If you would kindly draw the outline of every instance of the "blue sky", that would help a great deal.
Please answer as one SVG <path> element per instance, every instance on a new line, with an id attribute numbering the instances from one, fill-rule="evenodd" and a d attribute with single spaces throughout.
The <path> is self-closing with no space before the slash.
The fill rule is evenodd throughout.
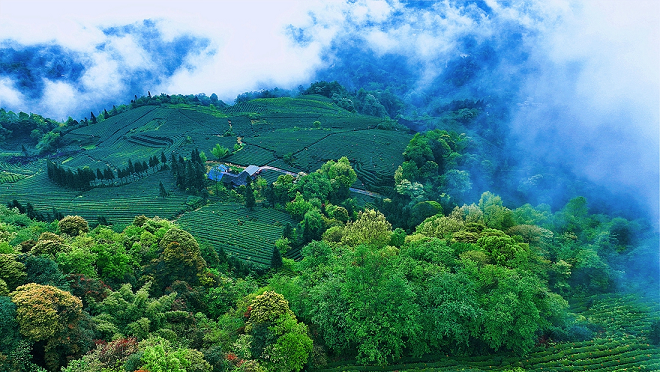
<path id="1" fill-rule="evenodd" d="M 470 55 L 465 40 L 517 40 L 517 64 L 502 58 L 497 65 L 497 77 L 520 98 L 511 112 L 512 136 L 523 146 L 533 148 L 550 157 L 561 159 L 563 153 L 582 160 L 572 166 L 596 182 L 646 190 L 657 205 L 660 80 L 660 2 L 654 0 L 542 1 L 471 1 L 410 2 L 366 0 L 348 1 L 38 1 L 0 0 L 0 106 L 14 111 L 35 112 L 55 119 L 78 118 L 132 99 L 133 95 L 215 93 L 229 104 L 241 92 L 277 87 L 291 89 L 314 82 L 319 73 L 343 65 L 349 46 L 376 59 L 385 56 L 398 56 L 414 74 L 415 84 L 405 97 L 425 93 L 450 62 Z M 507 50 L 504 43 L 496 50 Z"/>

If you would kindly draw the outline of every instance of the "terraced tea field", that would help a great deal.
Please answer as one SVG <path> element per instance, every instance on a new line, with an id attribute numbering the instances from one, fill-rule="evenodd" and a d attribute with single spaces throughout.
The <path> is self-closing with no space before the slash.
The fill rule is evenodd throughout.
<path id="1" fill-rule="evenodd" d="M 647 338 L 651 320 L 660 318 L 660 304 L 657 297 L 651 298 L 641 298 L 635 295 L 608 294 L 603 296 L 592 296 L 574 304 L 572 308 L 594 323 L 604 327 L 604 332 L 591 340 L 580 342 L 568 342 L 536 347 L 528 356 L 520 357 L 507 353 L 500 353 L 488 356 L 464 357 L 445 355 L 436 355 L 418 359 L 403 358 L 395 364 L 384 367 L 360 366 L 345 363 L 335 363 L 318 370 L 328 372 L 353 371 L 413 371 L 417 372 L 436 371 L 472 371 L 476 372 L 493 371 L 549 371 L 564 372 L 593 371 L 597 372 L 648 371 L 660 371 L 660 346 L 650 344 Z M 584 304 L 590 304 L 588 309 Z"/>
<path id="2" fill-rule="evenodd" d="M 295 154 L 296 161 L 295 165 L 305 169 L 316 169 L 328 160 L 337 159 L 342 156 L 346 156 L 354 166 L 359 178 L 368 188 L 380 184 L 392 183 L 395 170 L 403 161 L 402 153 L 411 137 L 404 133 L 374 129 L 369 130 L 349 131 L 333 134 Z"/>
<path id="3" fill-rule="evenodd" d="M 91 222 L 96 221 L 97 217 L 103 216 L 119 229 L 123 226 L 132 223 L 134 216 L 143 214 L 149 217 L 173 218 L 186 210 L 186 200 L 188 196 L 173 187 L 170 172 L 159 172 L 126 185 L 114 187 L 99 187 L 85 192 L 81 192 L 60 187 L 49 181 L 44 170 L 34 175 L 13 183 L 3 184 L 0 188 L 0 200 L 5 203 L 14 199 L 25 205 L 29 202 L 40 212 L 51 212 L 53 207 L 66 215 L 79 215 Z M 164 199 L 159 196 L 159 185 L 161 181 L 166 187 L 171 195 Z"/>
<path id="4" fill-rule="evenodd" d="M 412 136 L 405 131 L 374 129 L 388 120 L 347 112 L 320 95 L 300 98 L 257 99 L 220 110 L 215 108 L 168 104 L 137 107 L 94 124 L 70 130 L 62 135 L 61 157 L 51 160 L 71 169 L 86 167 L 103 170 L 109 168 L 115 172 L 126 168 L 129 160 L 143 162 L 162 153 L 170 160 L 172 155 L 188 157 L 193 149 L 204 151 L 209 160 L 214 160 L 211 150 L 217 143 L 233 151 L 235 144 L 242 143 L 244 147 L 221 160 L 238 165 L 267 165 L 293 172 L 313 172 L 327 161 L 347 156 L 358 173 L 357 187 L 366 188 L 392 182 L 394 172 L 403 159 L 401 154 Z M 136 215 L 143 214 L 150 217 L 174 218 L 186 212 L 188 196 L 175 189 L 171 172 L 148 173 L 131 179 L 121 186 L 99 187 L 83 192 L 58 187 L 46 177 L 45 159 L 24 166 L 0 162 L 0 203 L 15 199 L 24 204 L 30 201 L 38 212 L 51 212 L 53 207 L 65 214 L 78 214 L 91 221 L 103 216 L 118 227 L 130 223 Z M 210 243 L 223 246 L 228 253 L 259 264 L 269 263 L 274 241 L 280 236 L 283 223 L 290 220 L 285 213 L 258 208 L 251 212 L 238 205 L 226 207 L 215 205 L 182 216 L 179 221 Z M 172 195 L 164 199 L 158 196 L 160 181 Z M 264 173 L 269 182 L 275 181 L 279 173 L 273 171 Z M 283 159 L 288 153 L 294 155 L 287 164 Z M 247 239 L 242 236 L 257 233 L 254 238 Z M 21 156 L 14 152 L 5 156 Z"/>
<path id="5" fill-rule="evenodd" d="M 257 137 L 245 138 L 244 142 L 272 151 L 278 157 L 283 157 L 286 153 L 299 151 L 320 141 L 334 133 L 330 130 L 314 129 L 304 128 L 306 129 L 299 129 L 287 128 L 265 133 Z"/>
<path id="6" fill-rule="evenodd" d="M 88 166 L 93 169 L 109 167 L 114 170 L 126 167 L 129 159 L 143 161 L 164 152 L 169 159 L 172 154 L 186 156 L 195 148 L 205 152 L 212 160 L 211 150 L 217 143 L 232 150 L 237 142 L 245 143 L 243 148 L 223 160 L 240 165 L 270 165 L 294 171 L 312 172 L 329 160 L 347 156 L 354 166 L 362 183 L 368 187 L 390 183 L 396 167 L 402 162 L 402 152 L 412 136 L 404 131 L 374 129 L 385 119 L 351 113 L 338 107 L 325 97 L 307 96 L 300 98 L 257 99 L 221 110 L 204 107 L 197 108 L 183 105 L 142 106 L 95 124 L 73 130 L 64 136 L 67 149 L 79 151 L 70 158 L 58 160 L 73 168 Z M 293 164 L 285 164 L 281 161 L 286 154 L 293 154 Z M 316 120 L 321 122 L 320 128 L 313 127 Z"/>
<path id="7" fill-rule="evenodd" d="M 39 168 L 39 164 L 34 164 L 40 162 L 31 163 L 24 166 L 21 166 L 0 161 L 0 184 L 9 183 L 14 183 L 33 175 L 38 172 Z"/>
<path id="8" fill-rule="evenodd" d="M 212 246 L 217 249 L 222 247 L 227 254 L 260 265 L 269 266 L 275 241 L 281 237 L 286 222 L 295 223 L 286 213 L 272 209 L 264 208 L 258 206 L 251 210 L 247 209 L 243 204 L 233 203 L 214 203 L 184 214 L 176 222 L 184 229 L 188 231 L 199 240 Z"/>

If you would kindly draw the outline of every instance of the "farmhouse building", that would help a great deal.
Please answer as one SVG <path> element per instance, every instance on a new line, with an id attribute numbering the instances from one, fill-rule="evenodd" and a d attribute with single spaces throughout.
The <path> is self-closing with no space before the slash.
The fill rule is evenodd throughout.
<path id="1" fill-rule="evenodd" d="M 250 165 L 244 169 L 241 173 L 237 174 L 231 173 L 230 172 L 228 167 L 224 165 L 220 165 L 211 169 L 208 174 L 208 178 L 215 181 L 222 181 L 225 185 L 233 187 L 237 187 L 246 184 L 249 176 L 252 179 L 256 178 L 260 171 L 259 167 L 255 165 Z"/>

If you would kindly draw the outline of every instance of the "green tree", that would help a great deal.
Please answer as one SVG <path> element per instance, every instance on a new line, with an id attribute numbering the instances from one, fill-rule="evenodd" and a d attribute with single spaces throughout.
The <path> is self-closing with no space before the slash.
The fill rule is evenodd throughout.
<path id="1" fill-rule="evenodd" d="M 35 256 L 28 254 L 21 254 L 17 256 L 17 260 L 25 265 L 25 269 L 27 276 L 24 282 L 31 283 L 37 283 L 43 285 L 53 286 L 66 291 L 69 291 L 69 284 L 62 272 L 55 261 L 49 257 L 45 256 Z"/>
<path id="2" fill-rule="evenodd" d="M 479 244 L 487 254 L 491 262 L 503 266 L 516 267 L 518 263 L 527 262 L 529 258 L 529 245 L 525 243 L 519 243 L 509 236 L 500 231 L 487 229 L 483 232 L 487 235 L 478 239 L 477 244 Z"/>
<path id="3" fill-rule="evenodd" d="M 200 275 L 205 272 L 207 265 L 201 254 L 199 245 L 191 234 L 183 230 L 176 228 L 172 228 L 166 232 L 159 244 L 162 251 L 158 261 L 165 263 L 163 268 L 158 268 L 157 274 L 160 279 L 160 283 L 163 288 L 168 284 L 176 280 L 180 280 L 185 281 L 191 284 L 196 284 Z"/>
<path id="4" fill-rule="evenodd" d="M 79 216 L 67 216 L 58 222 L 58 227 L 61 232 L 71 236 L 76 236 L 80 234 L 87 233 L 89 230 L 89 226 L 87 221 L 83 218 Z"/>
<path id="5" fill-rule="evenodd" d="M 60 146 L 61 140 L 60 133 L 49 132 L 44 135 L 36 146 L 37 149 L 42 153 L 48 152 L 53 150 Z"/>
<path id="6" fill-rule="evenodd" d="M 139 346 L 142 352 L 140 359 L 141 365 L 140 370 L 144 370 L 152 372 L 211 372 L 212 368 L 210 364 L 203 359 L 203 354 L 197 350 L 179 347 L 175 347 L 167 340 L 161 337 L 156 337 L 140 342 Z"/>
<path id="7" fill-rule="evenodd" d="M 423 335 L 420 340 L 424 341 L 413 348 L 419 353 L 424 353 L 438 349 L 456 352 L 468 352 L 470 344 L 470 340 L 478 338 L 482 325 L 483 312 L 478 302 L 477 289 L 476 283 L 463 273 L 454 274 L 447 272 L 439 272 L 425 280 L 421 285 L 423 290 L 419 291 L 419 301 L 421 308 L 420 324 Z"/>
<path id="8" fill-rule="evenodd" d="M 278 269 L 282 267 L 283 263 L 281 254 L 278 248 L 276 246 L 274 247 L 273 248 L 273 252 L 271 258 L 271 268 L 276 269 Z"/>
<path id="9" fill-rule="evenodd" d="M 225 157 L 229 154 L 230 150 L 227 148 L 218 144 L 216 144 L 214 148 L 211 151 L 214 156 L 219 160 Z"/>
<path id="10" fill-rule="evenodd" d="M 9 254 L 0 254 L 0 296 L 6 296 L 11 291 L 15 290 L 19 285 L 23 284 L 27 276 L 25 269 L 25 265 L 17 260 L 15 255 Z"/>
<path id="11" fill-rule="evenodd" d="M 377 247 L 381 247 L 389 243 L 392 231 L 391 226 L 383 214 L 375 210 L 367 209 L 362 212 L 360 212 L 356 221 L 350 222 L 346 225 L 342 239 L 342 243 L 351 246 L 355 246 L 362 244 L 373 245 Z"/>
<path id="12" fill-rule="evenodd" d="M 332 192 L 330 195 L 330 200 L 334 203 L 338 204 L 349 196 L 349 189 L 353 183 L 357 180 L 357 175 L 351 166 L 347 157 L 342 157 L 336 162 L 331 160 L 323 164 L 319 172 L 326 175 L 330 182 L 332 188 Z"/>
<path id="13" fill-rule="evenodd" d="M 313 323 L 320 331 L 326 345 L 336 353 L 348 353 L 354 348 L 358 353 L 357 358 L 359 362 L 383 364 L 402 356 L 407 345 L 407 340 L 416 340 L 420 331 L 419 318 L 419 307 L 415 301 L 415 293 L 406 279 L 392 269 L 392 261 L 370 247 L 359 245 L 353 250 L 344 251 L 333 265 L 332 274 L 319 284 L 310 289 L 310 307 L 309 315 Z"/>
<path id="14" fill-rule="evenodd" d="M 151 281 L 134 293 L 130 284 L 123 284 L 118 291 L 110 291 L 107 297 L 100 302 L 92 305 L 92 312 L 98 331 L 104 339 L 114 339 L 131 336 L 140 340 L 148 337 L 149 333 L 157 331 L 168 326 L 167 318 L 174 319 L 181 316 L 180 312 L 171 310 L 177 295 L 176 291 L 158 298 L 150 298 Z"/>
<path id="15" fill-rule="evenodd" d="M 246 207 L 251 210 L 253 209 L 256 203 L 254 192 L 252 185 L 252 180 L 248 176 L 248 178 L 245 189 L 245 199 Z"/>
<path id="16" fill-rule="evenodd" d="M 34 283 L 30 283 L 19 287 L 14 292 L 10 293 L 11 300 L 16 304 L 16 318 L 18 322 L 20 333 L 35 342 L 44 342 L 44 355 L 46 366 L 51 370 L 57 370 L 66 363 L 67 358 L 76 358 L 82 356 L 91 346 L 91 336 L 86 340 L 76 333 L 84 316 L 82 309 L 82 301 L 69 293 L 52 286 L 46 286 Z M 67 340 L 73 344 L 61 345 Z"/>
<path id="17" fill-rule="evenodd" d="M 484 192 L 481 196 L 479 203 L 479 207 L 482 211 L 485 224 L 491 228 L 505 231 L 506 230 L 514 225 L 513 213 L 508 208 L 504 207 L 500 197 L 489 192 Z"/>
<path id="18" fill-rule="evenodd" d="M 159 184 L 159 193 L 160 197 L 164 199 L 165 198 L 168 196 L 168 193 L 163 184 L 162 181 Z"/>
<path id="19" fill-rule="evenodd" d="M 92 245 L 90 251 L 96 255 L 96 267 L 100 278 L 107 283 L 112 284 L 120 284 L 131 277 L 134 272 L 134 268 L 138 265 L 137 261 L 120 241 L 106 240 L 102 240 Z"/>
<path id="20" fill-rule="evenodd" d="M 414 205 L 411 210 L 411 225 L 416 226 L 418 225 L 427 218 L 435 215 L 442 214 L 443 210 L 441 204 L 435 201 L 422 201 Z"/>
<path id="21" fill-rule="evenodd" d="M 2 295 L 0 297 L 0 370 L 5 371 L 13 370 L 20 371 L 21 366 L 17 364 L 21 361 L 11 356 L 15 355 L 15 351 L 21 343 L 28 343 L 19 331 L 19 325 L 16 319 L 16 306 L 9 297 Z M 10 369 L 6 367 L 11 366 Z"/>
<path id="22" fill-rule="evenodd" d="M 286 211 L 296 220 L 301 221 L 304 217 L 307 212 L 314 208 L 314 205 L 305 199 L 303 195 L 299 192 L 297 192 L 294 200 L 286 204 Z"/>
<path id="23" fill-rule="evenodd" d="M 323 216 L 319 210 L 315 208 L 313 208 L 306 212 L 301 223 L 303 230 L 303 239 L 307 242 L 313 240 L 320 240 L 321 236 L 325 230 L 325 224 Z"/>
<path id="24" fill-rule="evenodd" d="M 58 266 L 64 274 L 82 274 L 90 278 L 97 278 L 98 274 L 96 270 L 96 262 L 98 258 L 97 254 L 93 253 L 89 247 L 93 245 L 92 238 L 79 241 L 75 241 L 73 246 L 69 250 L 57 253 L 55 257 Z"/>
<path id="25" fill-rule="evenodd" d="M 557 313 L 568 305 L 561 299 L 558 306 L 549 306 L 548 301 L 554 300 L 555 296 L 549 296 L 538 278 L 515 270 L 493 265 L 486 265 L 479 273 L 478 281 L 481 285 L 481 294 L 479 300 L 483 308 L 483 321 L 484 328 L 482 338 L 489 346 L 495 350 L 505 348 L 522 355 L 530 351 L 537 339 L 536 334 L 547 326 L 551 314 L 544 314 L 544 309 L 550 309 L 550 313 Z"/>
<path id="26" fill-rule="evenodd" d="M 306 325 L 297 321 L 295 316 L 289 307 L 288 301 L 280 294 L 273 291 L 266 291 L 254 299 L 250 305 L 249 319 L 245 329 L 253 336 L 253 349 L 252 353 L 269 370 L 285 372 L 300 371 L 306 362 L 312 349 L 312 341 L 307 334 L 308 332 Z"/>
<path id="27" fill-rule="evenodd" d="M 58 253 L 68 251 L 70 247 L 66 245 L 64 239 L 58 235 L 50 232 L 44 232 L 39 236 L 38 240 L 34 246 L 30 250 L 31 255 L 47 255 L 53 257 Z"/>
<path id="28" fill-rule="evenodd" d="M 327 200 L 332 190 L 331 182 L 325 175 L 318 172 L 314 172 L 299 178 L 295 185 L 295 190 L 301 193 L 306 200 L 310 200 L 316 198 L 323 201 Z"/>

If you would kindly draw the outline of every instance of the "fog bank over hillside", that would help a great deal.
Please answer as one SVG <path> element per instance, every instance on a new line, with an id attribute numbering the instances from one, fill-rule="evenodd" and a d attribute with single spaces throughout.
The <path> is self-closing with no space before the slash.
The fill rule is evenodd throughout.
<path id="1" fill-rule="evenodd" d="M 360 1 L 350 2 L 297 1 L 196 2 L 177 3 L 120 1 L 84 3 L 73 1 L 54 4 L 39 2 L 0 2 L 0 107 L 17 111 L 34 112 L 60 120 L 70 115 L 77 119 L 148 93 L 186 94 L 215 93 L 228 104 L 241 92 L 277 87 L 297 91 L 297 87 L 321 79 L 338 81 L 349 89 L 389 89 L 409 105 L 404 113 L 408 119 L 434 113 L 455 99 L 483 99 L 490 105 L 488 114 L 503 115 L 508 126 L 501 132 L 507 143 L 527 151 L 529 157 L 560 165 L 615 192 L 632 193 L 657 221 L 659 181 L 659 45 L 660 3 L 653 1 L 540 1 L 500 2 L 489 0 L 469 2 Z"/>

